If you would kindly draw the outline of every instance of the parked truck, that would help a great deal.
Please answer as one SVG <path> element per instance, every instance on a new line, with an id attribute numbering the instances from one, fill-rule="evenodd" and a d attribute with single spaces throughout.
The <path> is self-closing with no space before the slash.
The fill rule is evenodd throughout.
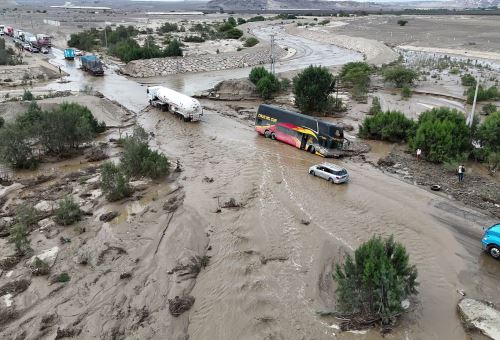
<path id="1" fill-rule="evenodd" d="M 104 75 L 103 65 L 101 61 L 97 56 L 93 55 L 86 55 L 80 57 L 81 64 L 81 68 L 85 71 L 90 73 L 95 76 L 100 75 Z"/>
<path id="2" fill-rule="evenodd" d="M 67 60 L 74 60 L 75 56 L 75 52 L 74 49 L 70 48 L 68 48 L 64 50 L 64 58 Z"/>
<path id="3" fill-rule="evenodd" d="M 6 26 L 4 29 L 5 34 L 9 36 L 13 37 L 14 33 L 14 31 L 13 27 L 9 26 Z"/>
<path id="4" fill-rule="evenodd" d="M 181 117 L 186 121 L 199 121 L 203 113 L 203 109 L 199 101 L 193 98 L 178 92 L 162 86 L 154 86 L 146 88 L 150 105 L 154 107 L 159 107 L 163 111 L 169 111 Z"/>
<path id="5" fill-rule="evenodd" d="M 45 34 L 37 34 L 36 37 L 37 41 L 37 45 L 39 48 L 43 47 L 47 47 L 48 48 L 52 47 L 51 42 L 51 37 Z"/>

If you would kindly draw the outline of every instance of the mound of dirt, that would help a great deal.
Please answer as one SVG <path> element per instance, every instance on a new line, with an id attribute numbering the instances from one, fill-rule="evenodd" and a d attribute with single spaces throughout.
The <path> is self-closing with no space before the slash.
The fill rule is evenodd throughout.
<path id="1" fill-rule="evenodd" d="M 259 98 L 255 85 L 248 79 L 235 79 L 231 80 L 226 80 L 219 83 L 209 92 L 207 97 L 213 99 L 234 101 L 245 100 L 250 100 Z"/>

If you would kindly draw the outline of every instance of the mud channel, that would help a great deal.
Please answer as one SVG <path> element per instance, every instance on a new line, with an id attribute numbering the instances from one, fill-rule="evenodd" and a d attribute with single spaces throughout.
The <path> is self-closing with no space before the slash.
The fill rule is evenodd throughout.
<path id="1" fill-rule="evenodd" d="M 167 183 L 150 183 L 135 201 L 116 206 L 99 203 L 92 208 L 93 215 L 80 223 L 86 232 L 64 229 L 63 236 L 71 238 L 71 243 L 62 245 L 55 269 L 71 272 L 72 280 L 66 285 L 49 286 L 39 278 L 34 279 L 27 292 L 14 298 L 14 304 L 25 312 L 2 329 L 2 337 L 10 339 L 23 333 L 28 338 L 53 338 L 59 328 L 74 332 L 74 338 L 135 339 L 329 339 L 335 336 L 344 339 L 380 339 L 377 329 L 359 333 L 339 333 L 337 320 L 318 316 L 315 312 L 334 308 L 331 265 L 374 234 L 392 235 L 406 246 L 419 271 L 420 293 L 400 326 L 386 337 L 396 339 L 468 339 L 455 310 L 462 291 L 468 296 L 500 304 L 500 266 L 480 250 L 482 228 L 496 221 L 491 217 L 444 196 L 440 196 L 384 173 L 370 164 L 348 160 L 337 161 L 350 172 L 351 183 L 335 186 L 308 175 L 307 169 L 322 159 L 258 136 L 249 125 L 207 109 L 201 123 L 187 124 L 170 115 L 146 107 L 145 87 L 110 71 L 103 79 L 83 76 L 75 66 L 61 62 L 70 82 L 65 84 L 53 83 L 48 88 L 59 89 L 88 85 L 136 113 L 136 121 L 154 136 L 150 144 L 182 164 L 182 173 L 173 175 Z M 220 79 L 201 76 L 183 75 L 176 89 L 189 93 Z M 195 298 L 193 308 L 178 317 L 170 315 L 168 300 L 186 294 Z M 196 272 L 179 272 L 173 269 L 205 255 L 209 258 L 208 266 Z M 42 317 L 55 312 L 55 322 L 44 334 L 39 332 Z M 104 223 L 97 217 L 110 209 L 121 212 L 114 221 Z M 73 259 L 82 251 L 91 253 L 89 265 L 83 266 Z M 40 237 L 42 250 L 53 247 L 57 241 Z M 233 198 L 235 207 L 220 208 Z"/>

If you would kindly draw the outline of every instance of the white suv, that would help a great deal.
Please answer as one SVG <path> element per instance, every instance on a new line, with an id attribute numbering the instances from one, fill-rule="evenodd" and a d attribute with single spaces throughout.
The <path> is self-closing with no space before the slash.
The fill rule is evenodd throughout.
<path id="1" fill-rule="evenodd" d="M 332 183 L 336 183 L 337 184 L 346 182 L 350 179 L 346 169 L 331 163 L 321 163 L 323 164 L 314 165 L 308 169 L 310 174 L 327 180 Z"/>

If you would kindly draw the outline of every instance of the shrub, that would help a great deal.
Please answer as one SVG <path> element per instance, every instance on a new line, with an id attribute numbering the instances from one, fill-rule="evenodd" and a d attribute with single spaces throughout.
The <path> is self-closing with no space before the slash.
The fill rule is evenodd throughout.
<path id="1" fill-rule="evenodd" d="M 418 78 L 418 73 L 410 69 L 400 66 L 395 66 L 397 67 L 390 68 L 386 70 L 383 75 L 384 77 L 384 81 L 394 83 L 396 87 L 400 88 L 404 86 L 408 86 L 412 85 L 414 81 Z"/>
<path id="2" fill-rule="evenodd" d="M 257 84 L 260 79 L 269 75 L 271 73 L 264 68 L 265 67 L 260 66 L 258 67 L 253 67 L 249 75 L 249 78 L 252 83 Z"/>
<path id="3" fill-rule="evenodd" d="M 475 77 L 470 74 L 464 74 L 461 78 L 461 82 L 463 86 L 474 86 L 476 85 L 476 81 Z"/>
<path id="4" fill-rule="evenodd" d="M 248 22 L 254 22 L 265 21 L 265 17 L 258 15 L 260 16 L 256 16 L 251 18 L 246 21 Z"/>
<path id="5" fill-rule="evenodd" d="M 182 51 L 180 42 L 176 39 L 173 39 L 168 45 L 165 49 L 164 54 L 164 56 L 169 57 L 179 56 L 183 56 L 183 51 Z"/>
<path id="6" fill-rule="evenodd" d="M 101 133 L 106 130 L 106 126 L 105 122 L 98 122 L 91 112 L 88 108 L 77 103 L 72 103 L 64 102 L 59 108 L 60 111 L 65 112 L 71 112 L 82 118 L 88 122 L 91 128 L 94 133 Z"/>
<path id="7" fill-rule="evenodd" d="M 271 74 L 269 74 L 258 81 L 256 85 L 257 89 L 258 92 L 263 99 L 267 99 L 271 98 L 272 94 L 278 90 L 279 88 L 279 84 L 275 76 Z"/>
<path id="8" fill-rule="evenodd" d="M 237 23 L 235 18 L 233 17 L 229 17 L 227 21 L 232 27 L 238 26 L 237 25 Z"/>
<path id="9" fill-rule="evenodd" d="M 369 115 L 374 115 L 378 113 L 382 112 L 382 110 L 379 98 L 377 97 L 373 97 L 371 106 L 369 110 Z"/>
<path id="10" fill-rule="evenodd" d="M 407 20 L 399 20 L 398 19 L 397 24 L 401 26 L 405 26 L 408 22 Z"/>
<path id="11" fill-rule="evenodd" d="M 402 98 L 406 99 L 411 97 L 412 95 L 412 91 L 410 87 L 406 85 L 404 85 L 401 90 L 401 94 Z"/>
<path id="12" fill-rule="evenodd" d="M 52 278 L 51 282 L 52 281 L 54 283 L 58 282 L 61 283 L 65 283 L 70 281 L 70 279 L 71 279 L 69 274 L 65 272 L 61 273 Z"/>
<path id="13" fill-rule="evenodd" d="M 27 232 L 27 226 L 22 223 L 16 223 L 11 227 L 10 236 L 11 241 L 14 243 L 17 255 L 23 256 L 27 254 L 31 250 L 30 243 L 29 239 L 27 237 L 28 233 Z"/>
<path id="14" fill-rule="evenodd" d="M 471 132 L 462 113 L 456 110 L 442 107 L 444 108 L 436 108 L 425 112 L 420 115 L 417 123 L 415 135 L 410 140 L 410 147 L 412 150 L 421 149 L 425 158 L 433 162 L 443 162 L 449 160 L 460 160 L 467 156 L 471 149 L 471 145 L 470 138 Z"/>
<path id="15" fill-rule="evenodd" d="M 179 30 L 178 25 L 174 23 L 165 22 L 158 30 L 159 32 L 163 33 L 178 32 Z"/>
<path id="16" fill-rule="evenodd" d="M 242 18 L 238 18 L 237 21 L 237 23 L 238 25 L 242 25 L 246 23 L 246 20 Z"/>
<path id="17" fill-rule="evenodd" d="M 38 160 L 35 156 L 31 145 L 29 141 L 30 137 L 29 130 L 17 124 L 6 124 L 4 128 L 0 129 L 0 160 L 5 163 L 15 168 L 22 169 L 33 169 L 38 165 Z"/>
<path id="18" fill-rule="evenodd" d="M 388 111 L 386 112 L 381 112 L 377 113 L 373 116 L 369 116 L 365 118 L 362 124 L 359 128 L 359 133 L 360 137 L 369 139 L 384 140 L 392 142 L 399 142 L 408 140 L 412 132 L 415 123 L 410 119 L 406 118 L 401 112 L 395 111 Z"/>
<path id="19" fill-rule="evenodd" d="M 352 96 L 357 100 L 365 98 L 368 91 L 369 86 L 370 82 L 370 76 L 372 72 L 372 68 L 367 63 L 363 62 L 351 62 L 344 65 L 341 70 L 339 76 L 341 83 L 345 86 L 352 88 Z"/>
<path id="20" fill-rule="evenodd" d="M 101 167 L 101 187 L 109 202 L 117 201 L 130 196 L 132 194 L 132 190 L 127 180 L 124 175 L 118 167 L 114 164 L 110 162 L 105 162 Z"/>
<path id="21" fill-rule="evenodd" d="M 135 129 L 132 137 L 127 137 L 124 141 L 124 151 L 121 158 L 121 167 L 125 175 L 130 176 L 144 176 L 152 178 L 157 178 L 167 174 L 170 166 L 168 159 L 163 155 L 151 150 L 148 145 L 147 139 L 147 135 L 142 128 L 139 127 Z"/>
<path id="22" fill-rule="evenodd" d="M 301 111 L 310 113 L 315 112 L 323 112 L 329 109 L 329 95 L 333 92 L 335 84 L 335 79 L 328 69 L 324 67 L 311 65 L 294 77 L 293 82 L 293 92 L 295 96 L 295 102 L 297 106 Z"/>
<path id="23" fill-rule="evenodd" d="M 495 112 L 490 114 L 479 127 L 478 134 L 478 138 L 482 147 L 489 153 L 500 153 L 500 112 Z"/>
<path id="24" fill-rule="evenodd" d="M 226 21 L 227 22 L 225 22 L 221 25 L 219 26 L 218 30 L 221 32 L 226 32 L 234 28 L 235 26 L 230 23 Z"/>
<path id="25" fill-rule="evenodd" d="M 256 38 L 254 37 L 250 37 L 246 39 L 244 45 L 246 47 L 252 47 L 258 44 L 259 42 L 260 41 Z"/>
<path id="26" fill-rule="evenodd" d="M 235 28 L 231 28 L 231 29 L 226 31 L 225 34 L 225 38 L 228 39 L 238 39 L 242 37 L 244 32 L 239 29 Z"/>
<path id="27" fill-rule="evenodd" d="M 32 93 L 28 90 L 24 90 L 24 92 L 22 98 L 23 101 L 30 101 L 34 100 L 34 97 Z"/>
<path id="28" fill-rule="evenodd" d="M 337 264 L 333 276 L 338 285 L 336 292 L 337 307 L 340 314 L 349 317 L 371 322 L 378 321 L 383 324 L 390 324 L 403 312 L 402 301 L 417 293 L 417 268 L 409 263 L 409 256 L 405 248 L 402 244 L 395 242 L 392 236 L 388 238 L 373 237 L 355 250 L 353 259 L 349 254 L 342 265 Z"/>
<path id="29" fill-rule="evenodd" d="M 205 42 L 205 39 L 202 37 L 194 35 L 191 35 L 186 37 L 182 40 L 185 42 L 201 43 Z"/>
<path id="30" fill-rule="evenodd" d="M 37 257 L 36 256 L 33 262 L 30 266 L 30 270 L 33 275 L 35 276 L 39 276 L 48 275 L 50 271 L 50 267 L 49 266 L 46 262 L 42 260 Z"/>
<path id="31" fill-rule="evenodd" d="M 79 207 L 79 206 L 73 199 L 73 198 L 68 196 L 63 199 L 60 203 L 59 207 L 55 210 L 55 218 L 56 222 L 62 225 L 66 226 L 71 225 L 80 220 L 82 216 L 82 212 Z"/>
<path id="32" fill-rule="evenodd" d="M 482 111 L 485 115 L 489 115 L 497 111 L 497 106 L 492 103 L 488 103 L 483 106 Z M 1 120 L 0 122 L 0 128 L 1 126 Z"/>
<path id="33" fill-rule="evenodd" d="M 500 91 L 494 86 L 492 86 L 488 88 L 484 88 L 483 86 L 479 85 L 478 89 L 477 98 L 477 102 L 483 101 L 494 100 L 500 99 Z M 468 91 L 467 92 L 467 103 L 472 104 L 474 100 L 475 92 L 475 87 L 470 87 Z"/>

